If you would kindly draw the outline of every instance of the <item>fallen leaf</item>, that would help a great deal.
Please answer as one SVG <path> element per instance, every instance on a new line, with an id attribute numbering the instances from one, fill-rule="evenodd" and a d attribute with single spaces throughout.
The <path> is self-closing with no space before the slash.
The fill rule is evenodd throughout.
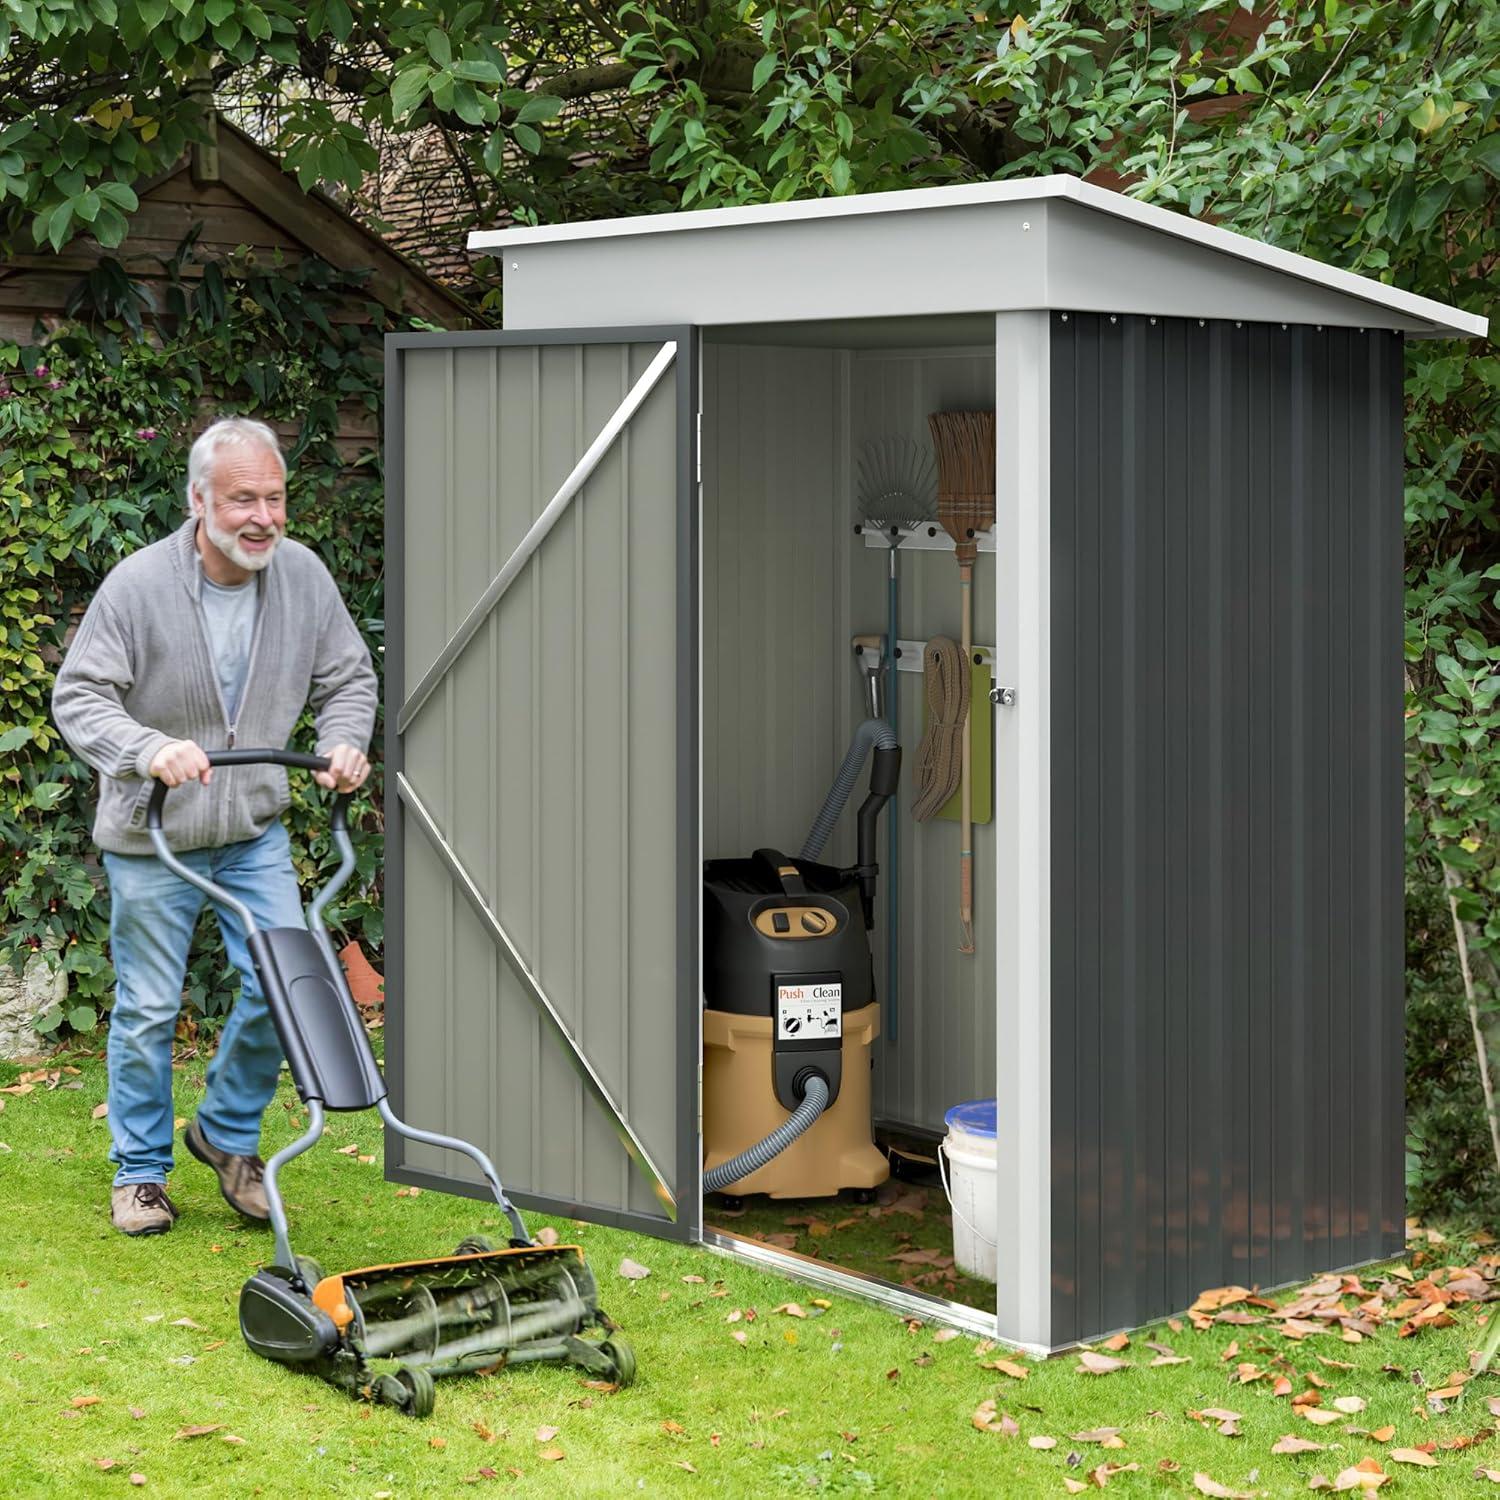
<path id="1" fill-rule="evenodd" d="M 1087 1373 L 1097 1375 L 1102 1375 L 1130 1368 L 1129 1362 L 1107 1355 L 1102 1355 L 1090 1350 L 1085 1350 L 1079 1355 L 1080 1362 L 1076 1369 L 1078 1373 Z"/>
<path id="2" fill-rule="evenodd" d="M 246 1445 L 246 1440 L 232 1433 L 226 1433 L 221 1436 L 221 1441 L 232 1445 Z"/>
<path id="3" fill-rule="evenodd" d="M 773 1311 L 779 1314 L 784 1314 L 790 1317 L 806 1319 L 807 1315 L 804 1309 L 798 1304 L 794 1302 L 788 1302 L 776 1307 Z"/>
<path id="4" fill-rule="evenodd" d="M 352 1155 L 350 1156 L 358 1155 L 359 1149 L 358 1144 L 352 1144 L 337 1149 L 335 1154 Z"/>
<path id="5" fill-rule="evenodd" d="M 1297 1454 L 1316 1451 L 1325 1451 L 1325 1446 L 1310 1440 L 1299 1438 L 1289 1433 L 1280 1437 L 1270 1450 L 1275 1454 Z"/>
<path id="6" fill-rule="evenodd" d="M 1154 1357 L 1150 1362 L 1150 1367 L 1162 1367 L 1178 1365 L 1192 1362 L 1190 1357 L 1174 1355 L 1161 1354 Z"/>
<path id="7" fill-rule="evenodd" d="M 1242 1415 L 1231 1410 L 1218 1408 L 1206 1408 L 1196 1414 L 1200 1417 L 1205 1418 L 1218 1422 L 1242 1420 Z"/>
<path id="8" fill-rule="evenodd" d="M 626 1256 L 619 1264 L 618 1273 L 623 1278 L 633 1280 L 641 1280 L 651 1275 L 651 1270 Z"/>
<path id="9" fill-rule="evenodd" d="M 133 1419 L 138 1420 L 144 1419 L 148 1414 L 144 1409 L 134 1406 L 128 1408 L 129 1414 Z"/>
<path id="10" fill-rule="evenodd" d="M 971 1422 L 976 1429 L 1008 1436 L 1016 1436 L 1019 1432 L 1019 1425 L 1009 1415 L 998 1415 L 995 1400 L 991 1399 L 980 1404 L 972 1415 Z"/>
<path id="11" fill-rule="evenodd" d="M 1023 1365 L 1004 1359 L 998 1359 L 993 1361 L 982 1363 L 980 1368 L 995 1370 L 1013 1379 L 1020 1380 L 1025 1380 L 1029 1378 L 1030 1371 Z"/>
<path id="12" fill-rule="evenodd" d="M 537 1428 L 535 1434 L 535 1441 L 543 1443 L 547 1443 L 557 1436 L 560 1428 L 550 1425 L 542 1425 Z"/>
<path id="13" fill-rule="evenodd" d="M 556 1246 L 559 1242 L 558 1231 L 551 1226 L 544 1226 L 536 1233 L 535 1240 L 538 1245 L 546 1247 Z"/>
<path id="14" fill-rule="evenodd" d="M 173 1436 L 177 1439 L 188 1439 L 204 1436 L 221 1430 L 225 1424 L 220 1423 L 181 1427 Z"/>
<path id="15" fill-rule="evenodd" d="M 146 1476 L 142 1473 L 136 1472 L 132 1472 L 129 1477 L 129 1481 L 132 1486 L 144 1486 L 147 1482 Z"/>
<path id="16" fill-rule="evenodd" d="M 76 1396 L 71 1399 L 71 1406 L 75 1409 L 80 1409 L 101 1403 L 102 1398 L 97 1395 L 88 1395 Z"/>
<path id="17" fill-rule="evenodd" d="M 1339 1414 L 1333 1411 L 1307 1406 L 1302 1406 L 1295 1409 L 1306 1420 L 1316 1425 L 1324 1426 L 1339 1422 Z"/>
<path id="18" fill-rule="evenodd" d="M 666 1433 L 675 1435 L 680 1434 L 685 1434 L 685 1429 L 678 1423 L 672 1420 L 666 1420 L 661 1423 L 661 1430 Z"/>
<path id="19" fill-rule="evenodd" d="M 1354 1415 L 1364 1411 L 1368 1404 L 1363 1398 L 1356 1396 L 1342 1396 L 1334 1399 L 1332 1405 L 1337 1411 L 1350 1415 Z"/>
<path id="20" fill-rule="evenodd" d="M 1057 1446 L 1057 1439 L 1053 1437 L 1037 1435 L 1028 1439 L 1028 1446 L 1034 1449 L 1043 1450 L 1049 1450 Z"/>
<path id="21" fill-rule="evenodd" d="M 103 1102 L 95 1106 L 91 1113 L 91 1118 L 96 1120 L 104 1118 L 108 1115 L 108 1106 L 107 1102 Z"/>
<path id="22" fill-rule="evenodd" d="M 1130 1340 L 1127 1334 L 1121 1332 L 1106 1340 L 1102 1341 L 1100 1347 L 1118 1353 L 1129 1346 Z"/>
<path id="23" fill-rule="evenodd" d="M 1097 1428 L 1086 1431 L 1072 1434 L 1070 1439 L 1075 1442 L 1088 1443 L 1103 1443 L 1119 1436 L 1119 1429 L 1113 1428 Z"/>
<path id="24" fill-rule="evenodd" d="M 681 1460 L 676 1463 L 677 1467 L 691 1473 L 696 1473 L 698 1472 L 693 1464 L 686 1460 Z"/>
<path id="25" fill-rule="evenodd" d="M 1473 1477 L 1486 1479 L 1493 1483 L 1500 1484 L 1500 1469 L 1491 1469 L 1477 1466 L 1473 1473 Z"/>
<path id="26" fill-rule="evenodd" d="M 1413 1448 L 1400 1448 L 1389 1451 L 1389 1461 L 1424 1467 L 1438 1467 L 1438 1461 L 1434 1456 L 1419 1449 Z"/>
<path id="27" fill-rule="evenodd" d="M 563 1460 L 566 1452 L 558 1447 L 553 1446 L 541 1450 L 538 1454 L 539 1459 L 550 1462 Z"/>
<path id="28" fill-rule="evenodd" d="M 681 1279 L 685 1284 L 705 1284 L 705 1278 L 696 1274 L 683 1275 Z"/>
<path id="29" fill-rule="evenodd" d="M 96 1466 L 102 1471 L 106 1471 L 116 1466 L 116 1460 L 105 1457 L 100 1457 L 93 1460 Z"/>
<path id="30" fill-rule="evenodd" d="M 1368 1432 L 1367 1436 L 1378 1442 L 1387 1443 L 1393 1438 L 1396 1430 L 1394 1425 L 1387 1425 Z"/>
<path id="31" fill-rule="evenodd" d="M 1325 1479 L 1322 1486 L 1337 1491 L 1344 1491 L 1356 1489 L 1367 1490 L 1378 1489 L 1388 1482 L 1390 1477 L 1377 1469 L 1372 1470 L 1355 1466 L 1341 1470 L 1330 1486 Z M 1309 1481 L 1309 1488 L 1314 1487 L 1314 1481 Z"/>
<path id="32" fill-rule="evenodd" d="M 202 1326 L 189 1317 L 186 1316 L 173 1321 L 172 1326 L 184 1327 L 200 1331 L 203 1331 Z"/>
<path id="33" fill-rule="evenodd" d="M 936 1331 L 933 1336 L 933 1342 L 941 1344 L 960 1337 L 959 1331 L 951 1328 L 944 1328 Z"/>
<path id="34" fill-rule="evenodd" d="M 1073 1494 L 1083 1493 L 1088 1487 L 1086 1484 L 1072 1479 L 1065 1476 L 1063 1482 L 1068 1493 Z"/>
<path id="35" fill-rule="evenodd" d="M 446 1438 L 440 1436 L 436 1436 L 429 1439 L 429 1446 L 436 1450 L 441 1450 L 446 1448 L 447 1444 Z"/>
<path id="36" fill-rule="evenodd" d="M 1193 1482 L 1196 1489 L 1201 1493 L 1219 1500 L 1255 1500 L 1254 1492 L 1233 1490 L 1218 1483 L 1205 1473 L 1197 1472 L 1194 1476 Z"/>

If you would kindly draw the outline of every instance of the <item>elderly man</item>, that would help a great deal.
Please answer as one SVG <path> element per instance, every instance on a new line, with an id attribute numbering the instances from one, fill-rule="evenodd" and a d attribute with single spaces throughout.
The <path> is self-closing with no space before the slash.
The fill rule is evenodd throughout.
<path id="1" fill-rule="evenodd" d="M 328 570 L 311 550 L 286 537 L 286 467 L 272 429 L 258 422 L 227 418 L 209 425 L 190 449 L 187 489 L 189 517 L 175 533 L 134 553 L 110 571 L 90 604 L 57 678 L 52 711 L 66 742 L 101 775 L 94 838 L 101 848 L 112 895 L 111 938 L 117 985 L 107 1047 L 113 1163 L 112 1223 L 126 1235 L 165 1233 L 178 1215 L 165 1189 L 173 1161 L 172 1045 L 192 933 L 205 897 L 156 860 L 144 824 L 153 778 L 180 790 L 167 800 L 163 829 L 175 854 L 245 902 L 261 926 L 301 925 L 300 899 L 281 816 L 289 801 L 285 771 L 275 767 L 210 768 L 204 747 L 284 747 L 306 703 L 316 714 L 318 751 L 332 762 L 318 782 L 348 792 L 366 780 L 377 687 L 369 654 Z M 262 1115 L 274 1092 L 282 1053 L 234 911 L 217 907 L 219 926 L 242 986 L 207 1074 L 205 1095 L 183 1138 L 188 1151 L 216 1171 L 224 1199 L 248 1220 L 268 1220 L 258 1149 Z"/>

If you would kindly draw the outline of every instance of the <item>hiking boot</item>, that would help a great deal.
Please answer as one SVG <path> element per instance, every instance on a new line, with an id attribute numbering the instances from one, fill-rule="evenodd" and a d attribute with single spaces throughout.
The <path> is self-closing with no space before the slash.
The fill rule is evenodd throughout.
<path id="1" fill-rule="evenodd" d="M 111 1215 L 113 1226 L 127 1235 L 140 1236 L 164 1233 L 171 1229 L 178 1213 L 167 1194 L 163 1182 L 141 1182 L 113 1186 L 111 1200 Z"/>
<path id="2" fill-rule="evenodd" d="M 191 1154 L 216 1172 L 223 1197 L 230 1206 L 247 1219 L 262 1222 L 269 1222 L 269 1208 L 263 1185 L 264 1163 L 258 1155 L 233 1155 L 219 1149 L 207 1141 L 194 1118 L 184 1130 L 184 1143 Z"/>

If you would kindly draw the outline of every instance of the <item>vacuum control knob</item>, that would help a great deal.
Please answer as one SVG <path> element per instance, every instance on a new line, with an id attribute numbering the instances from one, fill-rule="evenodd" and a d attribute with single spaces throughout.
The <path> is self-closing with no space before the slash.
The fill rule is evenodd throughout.
<path id="1" fill-rule="evenodd" d="M 790 921 L 787 913 L 780 911 L 775 911 L 772 916 L 773 929 L 777 933 L 788 933 L 790 929 Z"/>
<path id="2" fill-rule="evenodd" d="M 801 925 L 804 931 L 815 935 L 823 933 L 827 928 L 828 924 L 827 919 L 821 912 L 810 911 L 803 914 L 801 918 Z"/>

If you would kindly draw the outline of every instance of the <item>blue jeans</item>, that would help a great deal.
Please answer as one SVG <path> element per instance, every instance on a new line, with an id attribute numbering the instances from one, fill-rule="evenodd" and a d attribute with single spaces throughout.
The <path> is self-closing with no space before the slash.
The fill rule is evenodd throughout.
<path id="1" fill-rule="evenodd" d="M 113 1143 L 109 1159 L 117 1165 L 115 1183 L 164 1182 L 173 1165 L 173 1112 L 171 1052 L 193 930 L 206 897 L 151 856 L 128 856 L 105 851 L 103 860 L 111 889 L 111 938 L 117 985 L 107 1044 L 109 1121 Z M 211 1145 L 235 1155 L 257 1154 L 262 1115 L 274 1092 L 283 1054 L 251 961 L 242 924 L 232 910 L 214 902 L 229 960 L 240 973 L 242 986 L 206 1075 L 206 1093 L 196 1115 L 200 1130 Z M 257 839 L 181 853 L 180 861 L 213 880 L 246 904 L 259 927 L 303 926 L 304 920 L 285 827 L 277 820 Z"/>

